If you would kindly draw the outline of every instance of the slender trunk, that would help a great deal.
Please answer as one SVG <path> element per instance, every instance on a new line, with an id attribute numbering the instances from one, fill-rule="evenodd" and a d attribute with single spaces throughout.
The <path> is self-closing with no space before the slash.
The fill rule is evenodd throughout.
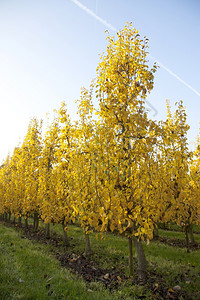
<path id="1" fill-rule="evenodd" d="M 45 225 L 46 231 L 46 238 L 49 239 L 50 239 L 50 223 L 48 223 Z"/>
<path id="2" fill-rule="evenodd" d="M 16 220 L 15 216 L 14 214 L 13 222 L 15 225 Z"/>
<path id="3" fill-rule="evenodd" d="M 188 226 L 186 226 L 184 227 L 185 235 L 186 246 L 188 250 L 189 252 L 189 241 L 188 230 Z"/>
<path id="4" fill-rule="evenodd" d="M 91 246 L 90 245 L 90 241 L 89 234 L 85 232 L 84 231 L 85 237 L 85 254 L 86 256 L 90 256 L 92 253 Z"/>
<path id="5" fill-rule="evenodd" d="M 65 227 L 66 227 L 64 223 L 62 224 L 63 228 L 63 242 L 65 247 L 69 246 L 69 241 L 66 230 L 65 231 Z"/>
<path id="6" fill-rule="evenodd" d="M 191 243 L 193 246 L 195 244 L 195 240 L 193 232 L 193 228 L 191 224 L 189 227 L 189 232 Z"/>
<path id="7" fill-rule="evenodd" d="M 22 224 L 22 219 L 20 215 L 18 218 L 18 225 L 21 226 Z"/>
<path id="8" fill-rule="evenodd" d="M 37 231 L 39 227 L 39 218 L 37 216 L 36 220 L 36 224 L 35 229 Z"/>
<path id="9" fill-rule="evenodd" d="M 33 223 L 33 228 L 35 231 L 35 223 L 36 221 L 35 216 L 34 214 Z"/>
<path id="10" fill-rule="evenodd" d="M 133 255 L 132 242 L 132 238 L 129 237 L 128 240 L 129 254 L 129 275 L 132 276 L 133 274 Z"/>
<path id="11" fill-rule="evenodd" d="M 25 228 L 28 228 L 28 218 L 26 216 L 25 221 Z"/>
<path id="12" fill-rule="evenodd" d="M 11 212 L 9 212 L 8 219 L 10 223 L 11 217 Z"/>
<path id="13" fill-rule="evenodd" d="M 138 268 L 137 268 L 139 280 L 143 281 L 144 282 L 146 278 L 147 268 L 147 263 L 145 255 L 143 248 L 142 243 L 141 241 L 134 237 L 134 239 L 133 237 L 136 252 L 138 265 Z"/>
<path id="14" fill-rule="evenodd" d="M 5 211 L 4 216 L 5 222 L 7 222 L 7 213 Z"/>
<path id="15" fill-rule="evenodd" d="M 158 239 L 159 238 L 159 234 L 158 227 L 155 227 L 153 231 L 153 237 L 154 239 Z"/>
<path id="16" fill-rule="evenodd" d="M 34 231 L 37 231 L 38 229 L 39 223 L 38 214 L 36 211 L 34 214 L 34 222 L 33 227 Z"/>

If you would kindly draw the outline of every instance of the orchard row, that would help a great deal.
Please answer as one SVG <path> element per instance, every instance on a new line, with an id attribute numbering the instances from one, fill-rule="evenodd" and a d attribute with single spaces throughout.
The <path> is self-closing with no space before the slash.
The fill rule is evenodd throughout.
<path id="1" fill-rule="evenodd" d="M 71 122 L 65 103 L 58 110 L 51 125 L 49 125 L 44 135 L 42 133 L 42 123 L 35 118 L 31 120 L 27 133 L 21 146 L 15 148 L 13 155 L 6 159 L 0 170 L 0 214 L 10 213 L 16 217 L 27 217 L 32 215 L 43 220 L 46 224 L 55 223 L 62 223 L 65 228 L 69 222 L 78 221 L 87 235 L 94 230 L 102 233 L 109 230 L 128 237 L 130 249 L 134 240 L 138 257 L 140 277 L 144 277 L 146 265 L 141 245 L 141 240 L 150 241 L 153 237 L 153 233 L 159 222 L 175 222 L 185 229 L 186 237 L 194 224 L 200 224 L 200 191 L 199 186 L 200 178 L 199 167 L 200 161 L 199 144 L 193 153 L 188 149 L 187 134 L 188 128 L 185 110 L 181 100 L 178 104 L 174 115 L 167 103 L 167 119 L 160 122 L 153 121 L 149 118 L 145 108 L 145 100 L 148 93 L 152 90 L 156 65 L 150 68 L 147 63 L 147 39 L 141 39 L 138 33 L 131 25 L 127 25 L 124 29 L 119 32 L 116 40 L 112 37 L 108 37 L 108 45 L 106 53 L 102 55 L 97 70 L 97 78 L 91 85 L 89 90 L 83 88 L 78 103 L 78 121 Z M 94 107 L 93 102 L 94 94 L 98 103 L 98 110 Z"/>

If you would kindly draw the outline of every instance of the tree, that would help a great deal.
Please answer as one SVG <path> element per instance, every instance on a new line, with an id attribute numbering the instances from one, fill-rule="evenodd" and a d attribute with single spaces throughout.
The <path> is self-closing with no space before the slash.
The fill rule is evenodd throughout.
<path id="1" fill-rule="evenodd" d="M 6 159 L 0 167 L 0 214 L 4 216 L 6 220 L 8 212 L 9 213 L 11 213 L 12 207 L 12 197 L 13 199 L 12 191 L 13 193 L 11 186 L 12 186 L 11 179 L 11 157 L 8 155 Z"/>
<path id="2" fill-rule="evenodd" d="M 55 154 L 57 158 L 57 166 L 55 167 L 56 181 L 55 187 L 56 187 L 57 206 L 55 220 L 57 222 L 62 223 L 64 236 L 64 242 L 67 247 L 69 241 L 67 237 L 67 224 L 71 221 L 75 221 L 77 210 L 76 210 L 74 194 L 75 194 L 75 173 L 74 162 L 76 158 L 77 139 L 76 134 L 76 126 L 71 122 L 70 117 L 67 112 L 67 108 L 65 103 L 62 104 L 58 112 L 58 118 L 60 126 L 59 141 L 59 148 L 58 146 Z"/>
<path id="3" fill-rule="evenodd" d="M 187 135 L 189 128 L 186 119 L 186 113 L 182 101 L 175 104 L 178 106 L 173 116 L 168 102 L 167 105 L 167 119 L 162 126 L 162 156 L 163 174 L 162 179 L 165 192 L 167 196 L 165 199 L 165 208 L 163 212 L 163 222 L 174 222 L 185 229 L 187 247 L 188 245 L 188 232 L 192 224 L 191 212 L 193 211 L 191 199 L 192 199 L 191 188 L 190 171 L 189 167 L 191 158 L 191 153 L 188 148 Z"/>
<path id="4" fill-rule="evenodd" d="M 46 224 L 46 237 L 50 239 L 50 223 L 56 219 L 55 215 L 57 210 L 56 193 L 56 181 L 54 169 L 58 161 L 56 155 L 57 147 L 59 147 L 59 126 L 58 121 L 55 116 L 52 124 L 48 127 L 44 138 L 39 167 L 39 190 L 38 192 L 40 200 L 40 213 L 42 218 Z"/>
<path id="5" fill-rule="evenodd" d="M 35 229 L 37 229 L 38 225 L 39 204 L 38 199 L 39 171 L 39 162 L 41 155 L 41 151 L 42 147 L 41 146 L 42 138 L 41 134 L 42 126 L 42 121 L 38 121 L 37 118 L 33 118 L 30 122 L 28 128 L 27 133 L 25 137 L 21 148 L 23 157 L 23 170 L 21 170 L 21 176 L 25 178 L 25 182 L 24 186 L 25 190 L 25 194 L 23 206 L 23 212 L 25 219 L 30 215 L 34 214 Z"/>
<path id="6" fill-rule="evenodd" d="M 189 225 L 188 229 L 192 245 L 193 244 L 195 244 L 195 241 L 193 233 L 193 224 L 200 225 L 200 172 L 200 141 L 199 136 L 198 136 L 195 149 L 191 158 L 189 162 L 190 171 L 189 172 L 189 181 L 187 193 L 187 199 L 189 200 L 187 206 L 187 224 Z"/>
<path id="7" fill-rule="evenodd" d="M 25 198 L 25 177 L 23 176 L 22 175 L 24 171 L 24 165 L 23 152 L 21 148 L 19 147 L 15 147 L 10 163 L 11 176 L 10 179 L 10 184 L 9 189 L 10 187 L 10 193 L 7 194 L 7 196 L 11 196 L 11 210 L 15 217 L 18 218 L 19 225 L 21 225 L 21 219 L 23 212 L 23 205 Z"/>
<path id="8" fill-rule="evenodd" d="M 154 145 L 156 141 L 156 127 L 153 121 L 149 120 L 145 108 L 145 99 L 153 87 L 154 73 L 156 70 L 156 64 L 151 69 L 147 63 L 147 47 L 148 39 L 141 39 L 137 31 L 130 24 L 116 34 L 118 38 L 115 42 L 114 37 L 108 37 L 107 53 L 101 56 L 101 61 L 97 69 L 97 96 L 100 104 L 100 110 L 99 114 L 106 129 L 107 145 L 111 146 L 107 152 L 109 158 L 109 162 L 112 162 L 112 170 L 108 175 L 108 181 L 105 182 L 105 189 L 110 190 L 115 186 L 114 193 L 110 194 L 110 205 L 109 212 L 114 208 L 113 213 L 118 215 L 113 219 L 112 213 L 110 213 L 110 221 L 112 230 L 116 230 L 120 233 L 124 233 L 128 236 L 130 245 L 133 237 L 135 243 L 138 259 L 138 269 L 140 278 L 144 280 L 146 271 L 146 262 L 141 243 L 142 239 L 151 239 L 153 230 L 152 207 L 153 203 L 149 196 L 150 184 L 148 163 L 154 154 Z M 117 220 L 116 224 L 112 220 Z"/>

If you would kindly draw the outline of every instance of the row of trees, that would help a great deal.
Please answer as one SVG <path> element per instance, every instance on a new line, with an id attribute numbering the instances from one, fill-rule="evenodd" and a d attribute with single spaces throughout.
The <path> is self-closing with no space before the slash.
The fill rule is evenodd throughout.
<path id="1" fill-rule="evenodd" d="M 21 216 L 25 217 L 34 216 L 34 225 L 36 230 L 40 218 L 47 224 L 54 223 L 63 225 L 66 244 L 67 240 L 65 228 L 69 222 L 79 222 L 85 233 L 87 245 L 86 250 L 90 253 L 89 234 L 93 230 L 103 233 L 107 231 L 111 231 L 127 237 L 129 242 L 129 256 L 130 273 L 132 273 L 132 242 L 134 242 L 138 260 L 138 271 L 140 279 L 144 279 L 146 271 L 146 260 L 141 241 L 148 241 L 152 239 L 158 223 L 175 222 L 184 228 L 188 241 L 188 233 L 192 236 L 192 224 L 199 224 L 200 210 L 199 181 L 200 147 L 198 141 L 196 150 L 192 152 L 188 150 L 187 136 L 188 126 L 186 120 L 186 115 L 182 100 L 177 105 L 176 111 L 172 114 L 169 104 L 167 104 L 167 121 L 156 122 L 150 119 L 145 108 L 145 100 L 148 93 L 152 90 L 156 65 L 150 68 L 147 63 L 147 38 L 141 39 L 137 31 L 129 24 L 117 34 L 117 40 L 109 36 L 107 51 L 101 57 L 97 70 L 97 77 L 88 90 L 83 87 L 78 105 L 79 120 L 72 122 L 64 103 L 56 113 L 53 121 L 42 136 L 42 123 L 35 118 L 31 120 L 27 133 L 21 146 L 15 148 L 13 155 L 6 159 L 0 170 L 0 214 L 13 214 L 21 222 Z M 93 102 L 94 94 L 99 104 L 98 109 L 94 108 Z M 47 225 L 47 235 L 49 235 L 49 225 Z"/>

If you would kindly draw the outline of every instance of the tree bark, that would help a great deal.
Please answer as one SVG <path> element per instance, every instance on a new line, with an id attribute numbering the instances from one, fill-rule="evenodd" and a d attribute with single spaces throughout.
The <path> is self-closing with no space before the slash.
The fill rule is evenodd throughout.
<path id="1" fill-rule="evenodd" d="M 22 224 L 21 220 L 22 222 L 22 219 L 20 215 L 18 218 L 18 225 L 21 226 Z"/>
<path id="2" fill-rule="evenodd" d="M 187 250 L 188 253 L 189 251 L 189 241 L 188 230 L 188 226 L 185 226 L 184 229 L 185 234 L 185 238 Z"/>
<path id="3" fill-rule="evenodd" d="M 39 218 L 37 216 L 36 221 L 36 225 L 35 230 L 37 231 L 39 227 Z"/>
<path id="4" fill-rule="evenodd" d="M 84 231 L 85 237 L 85 254 L 86 256 L 90 256 L 92 253 L 91 246 L 90 245 L 90 241 L 89 234 L 85 232 Z"/>
<path id="5" fill-rule="evenodd" d="M 153 231 L 153 239 L 158 239 L 159 235 L 159 232 L 157 227 L 155 227 Z"/>
<path id="6" fill-rule="evenodd" d="M 129 275 L 132 276 L 133 274 L 133 255 L 132 242 L 132 238 L 129 237 L 128 240 L 129 254 Z"/>
<path id="7" fill-rule="evenodd" d="M 9 212 L 9 214 L 8 219 L 10 223 L 11 217 L 11 212 Z"/>
<path id="8" fill-rule="evenodd" d="M 69 246 L 69 241 L 66 230 L 65 229 L 65 224 L 64 223 L 62 224 L 63 230 L 63 242 L 65 247 Z"/>
<path id="9" fill-rule="evenodd" d="M 33 228 L 34 226 L 34 231 L 37 231 L 38 229 L 39 223 L 38 214 L 36 211 L 34 214 L 34 223 Z"/>
<path id="10" fill-rule="evenodd" d="M 46 231 L 46 238 L 49 239 L 50 239 L 50 223 L 48 223 L 45 225 Z"/>
<path id="11" fill-rule="evenodd" d="M 193 245 L 195 245 L 195 240 L 193 232 L 193 228 L 191 224 L 189 227 L 189 233 L 192 246 Z"/>
<path id="12" fill-rule="evenodd" d="M 36 220 L 35 215 L 34 213 L 33 224 L 33 228 L 35 231 L 35 226 Z"/>
<path id="13" fill-rule="evenodd" d="M 28 218 L 26 216 L 25 221 L 25 228 L 28 228 Z"/>
<path id="14" fill-rule="evenodd" d="M 147 263 L 145 255 L 143 248 L 142 243 L 141 241 L 134 237 L 135 238 L 133 238 L 136 251 L 138 266 L 138 268 L 137 268 L 139 280 L 143 281 L 143 283 L 146 279 L 147 267 Z"/>

